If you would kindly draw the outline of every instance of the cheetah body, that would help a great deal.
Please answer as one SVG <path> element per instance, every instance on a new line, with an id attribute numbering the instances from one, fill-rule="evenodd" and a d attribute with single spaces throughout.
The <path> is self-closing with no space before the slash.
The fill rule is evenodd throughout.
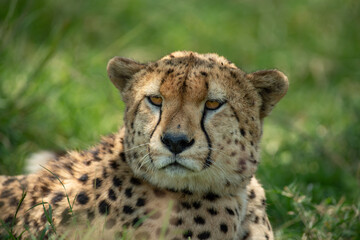
<path id="1" fill-rule="evenodd" d="M 211 239 L 273 239 L 273 233 L 267 216 L 264 190 L 254 177 L 259 161 L 259 149 L 263 118 L 268 115 L 272 108 L 285 94 L 288 86 L 287 78 L 277 70 L 262 71 L 246 74 L 224 58 L 214 54 L 199 54 L 192 52 L 175 52 L 155 62 L 141 64 L 125 58 L 113 58 L 108 65 L 108 74 L 111 80 L 120 91 L 126 105 L 125 126 L 118 132 L 102 139 L 101 143 L 86 151 L 73 151 L 62 157 L 49 161 L 43 169 L 30 175 L 10 177 L 0 176 L 0 219 L 18 236 L 24 231 L 22 238 L 39 235 L 43 231 L 48 235 L 67 235 L 73 238 L 108 239 L 120 238 L 129 239 Z M 51 206 L 51 226 L 44 230 L 48 221 L 43 205 L 47 209 Z M 15 219 L 14 215 L 24 190 L 26 194 Z"/>

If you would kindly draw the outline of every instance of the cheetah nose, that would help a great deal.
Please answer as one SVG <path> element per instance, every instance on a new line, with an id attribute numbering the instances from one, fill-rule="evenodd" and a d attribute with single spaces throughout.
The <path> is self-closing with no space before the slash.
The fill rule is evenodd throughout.
<path id="1" fill-rule="evenodd" d="M 188 137 L 184 134 L 179 134 L 165 133 L 165 135 L 161 137 L 161 140 L 162 142 L 172 153 L 177 154 L 181 153 L 183 151 L 193 145 L 195 141 L 193 139 L 189 141 Z"/>

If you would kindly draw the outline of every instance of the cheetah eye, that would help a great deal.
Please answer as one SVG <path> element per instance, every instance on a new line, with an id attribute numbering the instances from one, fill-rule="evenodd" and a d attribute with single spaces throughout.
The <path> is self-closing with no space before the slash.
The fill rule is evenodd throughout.
<path id="1" fill-rule="evenodd" d="M 159 107 L 163 106 L 162 105 L 163 100 L 162 97 L 158 96 L 148 96 L 147 98 L 150 103 L 155 106 Z"/>
<path id="2" fill-rule="evenodd" d="M 216 100 L 207 100 L 205 104 L 205 108 L 209 110 L 215 110 L 221 107 L 224 103 L 225 102 L 221 102 Z"/>

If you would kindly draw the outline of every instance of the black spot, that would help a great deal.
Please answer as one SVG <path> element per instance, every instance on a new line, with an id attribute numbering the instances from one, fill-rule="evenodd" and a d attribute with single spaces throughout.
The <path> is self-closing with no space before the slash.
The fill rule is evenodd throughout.
<path id="1" fill-rule="evenodd" d="M 178 192 L 176 189 L 172 188 L 166 188 L 166 190 L 171 192 L 176 193 Z"/>
<path id="2" fill-rule="evenodd" d="M 259 223 L 259 217 L 257 216 L 255 216 L 254 223 L 257 223 L 255 224 Z"/>
<path id="3" fill-rule="evenodd" d="M 228 226 L 226 224 L 222 223 L 221 225 L 220 223 L 220 229 L 223 233 L 227 233 L 228 231 Z"/>
<path id="4" fill-rule="evenodd" d="M 105 167 L 103 167 L 103 174 L 102 174 L 104 179 L 105 179 L 109 176 L 108 175 L 107 171 Z"/>
<path id="5" fill-rule="evenodd" d="M 106 221 L 108 222 L 105 223 L 105 227 L 106 229 L 110 229 L 116 224 L 116 220 L 114 219 L 110 219 Z"/>
<path id="6" fill-rule="evenodd" d="M 37 204 L 38 202 L 37 203 L 37 198 L 33 196 L 32 197 L 31 206 L 33 206 Z"/>
<path id="7" fill-rule="evenodd" d="M 198 201 L 194 202 L 192 204 L 195 209 L 199 209 L 201 207 L 201 203 Z"/>
<path id="8" fill-rule="evenodd" d="M 33 224 L 35 228 L 35 229 L 39 229 L 39 225 L 38 222 L 33 222 Z M 60 221 L 60 223 L 61 223 L 61 222 Z"/>
<path id="9" fill-rule="evenodd" d="M 0 201 L 0 209 L 3 205 L 4 207 L 4 202 Z"/>
<path id="10" fill-rule="evenodd" d="M 71 213 L 70 215 L 70 210 L 69 208 L 65 208 L 61 214 L 61 219 L 60 224 L 62 225 L 66 225 L 70 223 Z"/>
<path id="11" fill-rule="evenodd" d="M 141 220 L 137 217 L 135 217 L 132 222 L 132 226 L 134 227 L 138 227 L 142 225 L 143 224 L 138 221 Z"/>
<path id="12" fill-rule="evenodd" d="M 166 74 L 170 74 L 170 73 L 174 72 L 174 69 L 169 69 L 166 73 Z"/>
<path id="13" fill-rule="evenodd" d="M 88 179 L 88 175 L 87 174 L 83 174 L 78 180 L 84 183 L 86 183 Z"/>
<path id="14" fill-rule="evenodd" d="M 170 221 L 171 224 L 177 226 L 179 226 L 183 224 L 183 222 L 182 218 L 174 218 L 173 221 Z"/>
<path id="15" fill-rule="evenodd" d="M 165 196 L 167 194 L 165 192 L 159 189 L 156 188 L 154 189 L 153 190 L 155 196 L 160 198 Z"/>
<path id="16" fill-rule="evenodd" d="M 62 200 L 65 196 L 64 193 L 60 192 L 58 192 L 58 194 L 57 192 L 53 198 L 52 198 L 51 202 L 52 204 L 56 204 Z"/>
<path id="17" fill-rule="evenodd" d="M 193 195 L 193 193 L 187 189 L 184 189 L 180 191 L 182 192 L 182 193 L 186 195 Z"/>
<path id="18" fill-rule="evenodd" d="M 209 86 L 208 83 L 209 82 L 205 82 L 205 86 L 208 91 Z"/>
<path id="19" fill-rule="evenodd" d="M 243 236 L 242 240 L 244 240 L 248 239 L 249 235 L 250 235 L 249 232 L 245 232 Z"/>
<path id="20" fill-rule="evenodd" d="M 122 185 L 122 180 L 116 176 L 114 176 L 113 179 L 113 185 L 116 187 L 118 187 Z"/>
<path id="21" fill-rule="evenodd" d="M 209 75 L 205 72 L 204 71 L 200 72 L 203 76 L 207 77 Z"/>
<path id="22" fill-rule="evenodd" d="M 126 214 L 132 214 L 134 212 L 134 208 L 128 205 L 125 205 L 123 208 L 123 212 Z"/>
<path id="23" fill-rule="evenodd" d="M 6 222 L 4 223 L 8 225 L 11 224 L 13 221 L 13 216 L 11 215 L 7 217 L 4 222 Z"/>
<path id="24" fill-rule="evenodd" d="M 245 137 L 246 133 L 244 129 L 242 128 L 240 129 L 241 135 Z"/>
<path id="25" fill-rule="evenodd" d="M 211 235 L 209 231 L 205 231 L 201 233 L 196 236 L 200 239 L 201 239 L 201 240 L 210 238 Z"/>
<path id="26" fill-rule="evenodd" d="M 102 159 L 98 156 L 99 152 L 99 150 L 97 150 L 93 152 L 93 157 L 95 161 L 101 161 Z"/>
<path id="27" fill-rule="evenodd" d="M 77 202 L 83 205 L 87 203 L 88 203 L 89 199 L 88 195 L 84 192 L 82 192 L 78 194 L 77 197 Z"/>
<path id="28" fill-rule="evenodd" d="M 220 199 L 220 196 L 214 193 L 210 192 L 208 193 L 203 197 L 205 200 L 214 201 L 218 199 L 219 197 Z"/>
<path id="29" fill-rule="evenodd" d="M 42 186 L 40 187 L 42 192 L 43 196 L 48 195 L 50 192 L 50 188 L 49 190 L 48 186 Z"/>
<path id="30" fill-rule="evenodd" d="M 195 218 L 194 216 L 194 222 L 198 224 L 204 225 L 205 223 L 205 219 L 200 216 L 196 216 Z"/>
<path id="31" fill-rule="evenodd" d="M 139 179 L 132 177 L 130 180 L 131 183 L 135 185 L 141 185 L 141 181 Z"/>
<path id="32" fill-rule="evenodd" d="M 43 213 L 40 218 L 42 223 L 46 223 L 47 220 L 46 219 L 45 213 Z"/>
<path id="33" fill-rule="evenodd" d="M 136 206 L 140 207 L 145 205 L 145 201 L 146 202 L 144 198 L 138 198 L 136 204 Z"/>
<path id="34" fill-rule="evenodd" d="M 0 198 L 7 198 L 13 195 L 14 194 L 10 191 L 12 190 L 5 190 L 1 193 Z"/>
<path id="35" fill-rule="evenodd" d="M 3 186 L 6 186 L 15 181 L 17 179 L 15 177 L 11 177 L 9 178 L 5 181 L 3 182 Z"/>
<path id="36" fill-rule="evenodd" d="M 229 215 L 235 215 L 234 211 L 233 210 L 229 208 L 225 208 Z"/>
<path id="37" fill-rule="evenodd" d="M 102 180 L 100 178 L 96 178 L 94 182 L 94 186 L 97 190 L 100 186 L 101 188 L 102 182 Z"/>
<path id="38" fill-rule="evenodd" d="M 269 238 L 268 234 L 265 233 L 265 236 L 266 240 L 269 240 Z"/>
<path id="39" fill-rule="evenodd" d="M 191 205 L 187 202 L 181 202 L 181 204 L 184 208 L 189 209 L 191 209 Z"/>
<path id="40" fill-rule="evenodd" d="M 245 151 L 245 145 L 243 143 L 239 143 L 241 144 L 241 150 L 244 151 Z"/>
<path id="41" fill-rule="evenodd" d="M 73 172 L 72 163 L 66 163 L 68 164 L 64 164 L 65 169 L 67 169 L 70 174 L 73 175 Z"/>
<path id="42" fill-rule="evenodd" d="M 254 190 L 252 190 L 254 189 L 250 190 L 249 198 L 252 199 L 254 199 L 256 196 Z"/>
<path id="43" fill-rule="evenodd" d="M 19 201 L 16 197 L 12 197 L 10 200 L 10 206 L 14 206 L 14 207 L 18 206 Z"/>
<path id="44" fill-rule="evenodd" d="M 124 152 L 121 152 L 119 155 L 122 161 L 125 162 L 126 162 L 126 158 Z"/>
<path id="45" fill-rule="evenodd" d="M 261 200 L 263 206 L 266 206 L 266 200 L 264 199 Z"/>
<path id="46" fill-rule="evenodd" d="M 185 239 L 192 238 L 193 234 L 191 230 L 188 230 L 184 232 L 183 236 Z"/>
<path id="47" fill-rule="evenodd" d="M 128 188 L 125 190 L 125 194 L 127 198 L 131 198 L 132 196 L 132 188 Z"/>
<path id="48" fill-rule="evenodd" d="M 102 200 L 99 204 L 99 213 L 100 213 L 104 215 L 105 214 L 109 214 L 110 212 L 110 205 L 105 201 L 107 200 Z"/>
<path id="49" fill-rule="evenodd" d="M 41 222 L 45 224 L 47 221 L 45 213 L 45 211 L 41 216 L 40 218 Z"/>
<path id="50" fill-rule="evenodd" d="M 218 214 L 218 211 L 216 209 L 212 208 L 208 208 L 207 210 L 212 216 L 213 214 L 213 216 Z"/>
<path id="51" fill-rule="evenodd" d="M 115 170 L 117 170 L 119 166 L 118 162 L 116 161 L 118 160 L 113 160 L 111 161 L 110 162 L 110 167 Z"/>
<path id="52" fill-rule="evenodd" d="M 29 217 L 29 213 L 26 213 L 24 219 L 24 226 L 25 228 L 29 228 L 30 224 Z M 2 239 L 1 236 L 0 239 Z"/>
<path id="53" fill-rule="evenodd" d="M 110 188 L 108 193 L 108 197 L 112 200 L 114 201 L 118 198 L 117 197 L 113 189 Z"/>
<path id="54" fill-rule="evenodd" d="M 87 219 L 91 222 L 94 218 L 95 217 L 95 213 L 92 211 L 88 211 L 87 214 Z"/>

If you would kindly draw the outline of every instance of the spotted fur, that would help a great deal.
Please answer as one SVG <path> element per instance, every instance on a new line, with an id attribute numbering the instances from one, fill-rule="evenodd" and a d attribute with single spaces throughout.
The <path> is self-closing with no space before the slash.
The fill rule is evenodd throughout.
<path id="1" fill-rule="evenodd" d="M 269 114 L 273 107 L 286 93 L 289 84 L 285 75 L 276 70 L 263 71 L 247 74 L 226 59 L 215 54 L 200 54 L 192 52 L 175 52 L 155 62 L 141 64 L 128 59 L 115 57 L 108 64 L 109 78 L 119 90 L 126 105 L 125 125 L 119 132 L 104 138 L 101 143 L 86 151 L 70 152 L 62 157 L 49 161 L 43 169 L 33 174 L 13 177 L 0 176 L 0 219 L 10 226 L 14 223 L 14 233 L 18 235 L 26 228 L 23 238 L 40 234 L 46 225 L 47 219 L 42 206 L 31 207 L 42 202 L 52 207 L 52 219 L 55 229 L 51 228 L 46 234 L 88 234 L 93 238 L 111 239 L 125 235 L 132 239 L 158 239 L 162 236 L 169 239 L 273 239 L 273 233 L 265 211 L 266 203 L 264 190 L 254 177 L 259 161 L 259 150 L 263 118 Z M 23 191 L 27 194 L 14 221 L 14 215 Z M 219 107 L 215 109 L 205 108 L 208 100 L 219 102 Z M 161 106 L 151 102 L 151 97 L 161 97 Z M 70 210 L 68 199 L 74 203 Z"/>

